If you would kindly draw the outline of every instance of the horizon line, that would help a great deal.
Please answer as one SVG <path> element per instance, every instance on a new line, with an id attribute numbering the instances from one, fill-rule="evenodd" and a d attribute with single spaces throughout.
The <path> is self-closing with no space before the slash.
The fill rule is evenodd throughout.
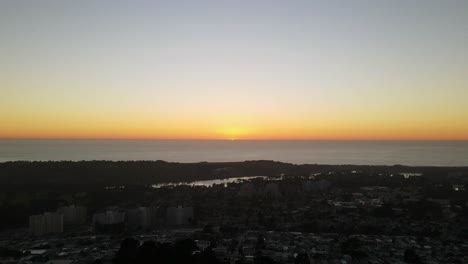
<path id="1" fill-rule="evenodd" d="M 468 141 L 468 139 L 457 139 L 423 138 L 392 138 L 373 138 L 369 139 L 361 138 L 331 138 L 327 139 L 323 138 L 259 138 L 243 138 L 239 139 L 219 138 L 103 138 L 95 137 L 97 138 L 89 137 L 90 138 L 84 137 L 41 137 L 0 137 L 0 140 L 117 140 L 154 140 L 181 141 L 390 141 L 438 141 L 442 142 L 455 141 Z"/>

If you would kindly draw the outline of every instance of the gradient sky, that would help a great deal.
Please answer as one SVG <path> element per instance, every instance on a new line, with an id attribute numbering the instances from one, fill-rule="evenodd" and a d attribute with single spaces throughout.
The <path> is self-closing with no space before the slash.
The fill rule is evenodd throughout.
<path id="1" fill-rule="evenodd" d="M 66 1 L 42 1 L 0 0 L 0 138 L 185 138 L 218 139 L 447 139 L 468 140 L 468 1 L 459 0 L 351 1 L 214 1 Z"/>

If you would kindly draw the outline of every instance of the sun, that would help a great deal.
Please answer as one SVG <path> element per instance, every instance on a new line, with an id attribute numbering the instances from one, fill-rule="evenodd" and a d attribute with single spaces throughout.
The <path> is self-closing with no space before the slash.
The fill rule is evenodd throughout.
<path id="1" fill-rule="evenodd" d="M 239 127 L 229 127 L 220 130 L 220 135 L 221 133 L 222 137 L 228 140 L 235 141 L 240 139 L 244 139 L 246 137 L 250 134 L 250 131 L 248 129 Z"/>

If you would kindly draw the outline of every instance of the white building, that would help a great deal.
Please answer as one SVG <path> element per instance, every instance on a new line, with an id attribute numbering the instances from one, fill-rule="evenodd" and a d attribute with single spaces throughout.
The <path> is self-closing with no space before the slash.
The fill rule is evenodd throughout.
<path id="1" fill-rule="evenodd" d="M 171 207 L 167 208 L 166 213 L 166 225 L 177 226 L 190 225 L 193 220 L 194 214 L 194 212 L 193 207 L 185 207 L 179 206 L 177 207 Z"/>
<path id="2" fill-rule="evenodd" d="M 129 209 L 126 212 L 126 222 L 129 228 L 132 229 L 147 229 L 152 227 L 156 225 L 157 221 L 157 208 L 155 207 L 139 207 L 135 208 Z"/>
<path id="3" fill-rule="evenodd" d="M 87 208 L 83 206 L 78 206 L 72 205 L 70 206 L 62 207 L 58 209 L 58 213 L 59 213 L 63 214 L 64 222 L 67 225 L 81 225 L 86 223 L 87 213 Z"/>
<path id="4" fill-rule="evenodd" d="M 123 223 L 125 219 L 125 212 L 121 211 L 111 210 L 113 211 L 106 211 L 102 213 L 98 213 L 93 215 L 93 222 L 94 224 L 105 225 L 109 225 Z"/>
<path id="5" fill-rule="evenodd" d="M 33 215 L 29 217 L 29 226 L 30 232 L 34 235 L 40 235 L 52 233 L 63 233 L 63 215 L 58 213 L 45 213 L 41 215 Z"/>

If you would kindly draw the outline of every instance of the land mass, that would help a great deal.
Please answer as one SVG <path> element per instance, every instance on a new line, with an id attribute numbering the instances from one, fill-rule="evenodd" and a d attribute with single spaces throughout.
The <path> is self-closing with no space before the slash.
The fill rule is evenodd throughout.
<path id="1" fill-rule="evenodd" d="M 434 167 L 330 165 L 307 164 L 301 165 L 269 161 L 174 163 L 159 161 L 131 161 L 29 162 L 19 161 L 0 164 L 0 263 L 27 263 L 31 260 L 45 264 L 49 260 L 69 260 L 75 263 L 309 263 L 364 263 L 467 263 L 468 242 L 468 167 Z M 208 180 L 211 184 L 192 184 Z"/>
<path id="2" fill-rule="evenodd" d="M 380 174 L 419 173 L 427 177 L 439 177 L 452 176 L 463 177 L 468 176 L 468 167 L 442 167 L 426 166 L 414 167 L 398 165 L 389 166 L 339 165 L 296 164 L 262 160 L 238 162 L 209 162 L 187 163 L 159 161 L 59 161 L 36 162 L 20 161 L 0 163 L 0 180 L 1 188 L 10 188 L 9 186 L 27 185 L 46 186 L 51 189 L 53 186 L 74 185 L 143 185 L 170 182 L 185 182 L 215 179 L 230 177 L 250 176 L 307 175 L 317 173 L 343 173 L 353 171 L 364 173 L 369 176 L 375 176 Z"/>

